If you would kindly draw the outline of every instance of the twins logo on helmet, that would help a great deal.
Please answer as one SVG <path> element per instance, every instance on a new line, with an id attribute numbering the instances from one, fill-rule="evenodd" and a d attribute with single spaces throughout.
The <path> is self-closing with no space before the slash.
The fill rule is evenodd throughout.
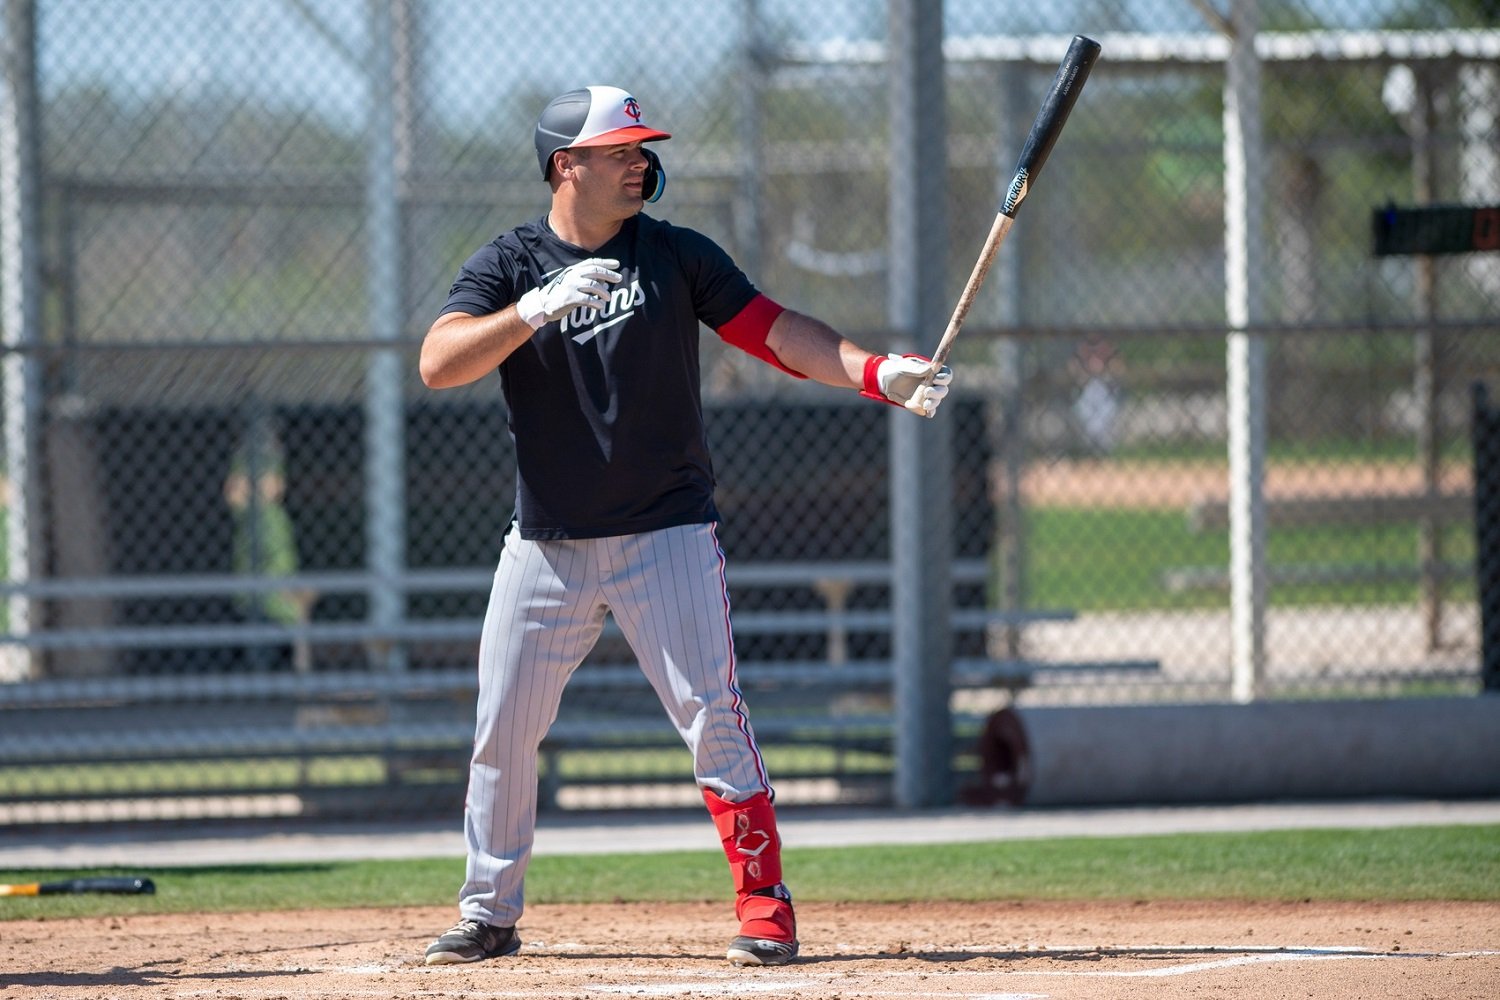
<path id="1" fill-rule="evenodd" d="M 632 95 L 619 88 L 607 86 L 589 86 L 563 94 L 549 102 L 540 115 L 534 132 L 534 142 L 543 179 L 549 178 L 553 154 L 560 150 L 575 147 L 612 145 L 631 142 L 651 142 L 670 138 L 671 134 L 645 125 L 640 104 Z M 643 198 L 649 203 L 658 200 L 665 189 L 665 175 L 658 156 L 643 146 L 642 151 L 647 161 Z"/>

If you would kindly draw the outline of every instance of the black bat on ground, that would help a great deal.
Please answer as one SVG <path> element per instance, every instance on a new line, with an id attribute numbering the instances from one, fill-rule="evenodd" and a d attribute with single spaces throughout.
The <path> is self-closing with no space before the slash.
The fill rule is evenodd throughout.
<path id="1" fill-rule="evenodd" d="M 155 885 L 150 878 L 131 876 L 107 876 L 78 878 L 42 883 L 0 884 L 0 896 L 29 896 L 59 894 L 97 893 L 124 894 L 155 894 Z"/>
<path id="2" fill-rule="evenodd" d="M 948 325 L 933 355 L 933 372 L 945 363 L 957 334 L 978 293 L 980 287 L 1023 202 L 1037 178 L 1060 134 L 1095 61 L 1101 52 L 1101 45 L 1079 34 L 1073 38 L 1031 128 L 1017 163 L 1016 170 L 1007 193 Z"/>

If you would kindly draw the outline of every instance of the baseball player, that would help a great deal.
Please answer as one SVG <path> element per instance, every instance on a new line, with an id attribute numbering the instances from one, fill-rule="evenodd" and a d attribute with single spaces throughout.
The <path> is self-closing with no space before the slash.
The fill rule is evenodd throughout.
<path id="1" fill-rule="evenodd" d="M 541 173 L 552 191 L 549 213 L 501 235 L 468 258 L 420 349 L 420 375 L 431 389 L 468 384 L 498 369 L 518 464 L 516 507 L 492 587 L 478 653 L 477 725 L 465 807 L 466 875 L 459 902 L 461 920 L 425 951 L 428 965 L 470 962 L 516 953 L 525 874 L 535 835 L 538 746 L 555 718 L 565 683 L 598 639 L 611 612 L 692 757 L 695 777 L 724 847 L 735 888 L 738 929 L 726 953 L 734 965 L 783 965 L 799 953 L 792 898 L 783 881 L 772 789 L 738 684 L 712 469 L 702 413 L 699 368 L 700 325 L 789 375 L 844 387 L 931 417 L 947 393 L 952 373 L 919 357 L 870 354 L 824 324 L 767 299 L 711 238 L 641 213 L 665 189 L 665 171 L 648 144 L 671 136 L 648 125 L 637 98 L 615 87 L 593 86 L 564 93 L 543 109 L 533 135 Z"/>

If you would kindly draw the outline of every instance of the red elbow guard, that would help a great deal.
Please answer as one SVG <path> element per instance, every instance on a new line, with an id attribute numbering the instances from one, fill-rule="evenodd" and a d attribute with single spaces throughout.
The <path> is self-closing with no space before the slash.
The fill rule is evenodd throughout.
<path id="1" fill-rule="evenodd" d="M 762 294 L 757 294 L 740 312 L 716 331 L 724 341 L 769 364 L 801 380 L 806 376 L 786 366 L 767 344 L 767 338 L 772 325 L 778 316 L 785 311 L 783 307 Z"/>

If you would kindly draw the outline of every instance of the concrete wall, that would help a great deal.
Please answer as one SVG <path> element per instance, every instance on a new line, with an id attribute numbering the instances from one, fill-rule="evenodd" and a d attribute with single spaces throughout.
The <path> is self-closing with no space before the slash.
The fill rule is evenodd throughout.
<path id="1" fill-rule="evenodd" d="M 1391 796 L 1455 797 L 1500 795 L 1500 695 L 1450 698 L 1109 707 L 1019 709 L 1029 748 L 1027 805 L 1068 805 Z"/>

